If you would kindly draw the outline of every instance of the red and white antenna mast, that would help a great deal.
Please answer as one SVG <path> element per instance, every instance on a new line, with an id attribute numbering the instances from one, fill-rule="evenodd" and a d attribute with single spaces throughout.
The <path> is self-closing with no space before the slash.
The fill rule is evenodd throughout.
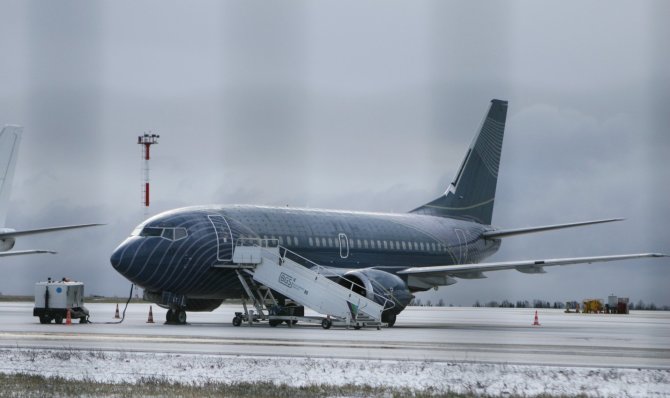
<path id="1" fill-rule="evenodd" d="M 145 211 L 145 215 L 147 214 L 150 203 L 150 150 L 151 146 L 158 143 L 159 135 L 147 133 L 145 133 L 138 137 L 137 143 L 142 146 L 143 171 L 144 177 L 142 193 L 143 199 L 143 203 Z"/>

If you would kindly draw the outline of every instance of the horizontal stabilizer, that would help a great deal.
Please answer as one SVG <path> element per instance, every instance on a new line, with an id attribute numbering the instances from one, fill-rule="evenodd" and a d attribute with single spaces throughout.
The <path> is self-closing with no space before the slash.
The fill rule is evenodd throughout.
<path id="1" fill-rule="evenodd" d="M 572 223 L 549 225 L 545 226 L 511 229 L 505 229 L 489 231 L 482 234 L 482 237 L 486 239 L 496 239 L 506 237 L 519 235 L 553 230 L 567 228 L 589 225 L 612 222 L 625 220 L 622 218 L 615 218 L 611 219 L 606 219 Z"/>
<path id="2" fill-rule="evenodd" d="M 49 250 L 21 250 L 23 251 L 18 251 L 0 252 L 0 257 L 11 256 L 21 255 L 36 254 L 56 254 L 57 252 Z"/>
<path id="3" fill-rule="evenodd" d="M 74 225 L 54 227 L 35 229 L 32 230 L 14 231 L 0 233 L 0 239 L 3 239 L 11 237 L 15 237 L 45 233 L 73 229 L 83 228 L 95 226 L 100 226 L 105 224 L 82 224 L 78 225 Z"/>
<path id="4" fill-rule="evenodd" d="M 668 255 L 657 253 L 641 253 L 637 254 L 633 254 L 602 256 L 553 259 L 539 260 L 528 260 L 472 264 L 452 265 L 421 267 L 414 267 L 399 271 L 396 273 L 427 279 L 439 276 L 446 277 L 444 276 L 466 279 L 480 278 L 484 276 L 482 272 L 515 269 L 524 273 L 544 273 L 544 267 L 569 265 L 574 264 L 604 262 L 623 260 L 627 259 L 668 257 Z"/>

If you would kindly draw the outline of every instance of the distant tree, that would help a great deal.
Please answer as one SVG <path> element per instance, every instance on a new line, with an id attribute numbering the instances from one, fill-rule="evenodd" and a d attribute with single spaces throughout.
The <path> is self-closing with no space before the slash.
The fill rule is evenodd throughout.
<path id="1" fill-rule="evenodd" d="M 493 300 L 494 301 L 490 301 L 484 306 L 494 308 L 496 307 L 499 307 L 499 303 L 497 301 Z"/>
<path id="2" fill-rule="evenodd" d="M 473 306 L 474 307 L 481 307 L 481 305 L 478 299 Z"/>
<path id="3" fill-rule="evenodd" d="M 416 299 L 415 302 L 414 306 L 415 305 L 418 306 L 422 306 L 420 305 L 422 304 L 420 299 Z"/>
<path id="4" fill-rule="evenodd" d="M 648 309 L 654 311 L 658 310 L 657 309 L 657 307 L 654 303 L 650 303 L 652 304 L 649 304 Z"/>
<path id="5" fill-rule="evenodd" d="M 444 300 L 441 298 L 440 298 L 437 304 L 438 307 L 444 307 Z"/>
<path id="6" fill-rule="evenodd" d="M 431 300 L 427 300 L 426 305 L 426 306 L 431 307 L 432 305 Z"/>
<path id="7" fill-rule="evenodd" d="M 639 300 L 635 306 L 637 310 L 645 310 L 646 308 L 645 303 L 641 300 Z"/>

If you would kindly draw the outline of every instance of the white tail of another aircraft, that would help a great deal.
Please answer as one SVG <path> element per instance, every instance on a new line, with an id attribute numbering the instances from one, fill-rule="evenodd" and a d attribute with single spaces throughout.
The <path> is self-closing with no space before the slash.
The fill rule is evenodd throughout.
<path id="1" fill-rule="evenodd" d="M 100 224 L 92 224 L 72 225 L 17 231 L 10 228 L 6 228 L 6 220 L 9 204 L 9 200 L 16 166 L 18 151 L 22 135 L 23 127 L 11 125 L 6 125 L 0 132 L 0 257 L 40 253 L 56 253 L 49 250 L 32 250 L 10 251 L 14 246 L 17 237 L 73 229 L 95 226 Z"/>
<path id="2" fill-rule="evenodd" d="M 23 128 L 19 126 L 7 125 L 0 132 L 0 226 L 4 228 L 9 204 L 9 199 L 11 191 L 21 137 Z"/>

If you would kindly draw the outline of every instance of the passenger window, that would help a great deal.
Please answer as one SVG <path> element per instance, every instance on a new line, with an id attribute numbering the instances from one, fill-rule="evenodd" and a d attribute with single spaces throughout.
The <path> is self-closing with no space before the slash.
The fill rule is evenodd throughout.
<path id="1" fill-rule="evenodd" d="M 388 249 L 387 241 L 383 241 L 384 249 Z"/>
<path id="2" fill-rule="evenodd" d="M 328 238 L 328 246 L 333 247 L 333 243 L 332 238 Z"/>
<path id="3" fill-rule="evenodd" d="M 297 236 L 296 238 L 294 235 L 293 239 L 294 245 L 297 246 L 299 245 L 299 241 Z"/>
<path id="4" fill-rule="evenodd" d="M 308 241 L 310 247 L 313 246 L 313 240 L 311 236 L 310 238 L 309 236 Z"/>
<path id="5" fill-rule="evenodd" d="M 424 243 L 422 242 L 420 242 L 420 248 L 423 252 L 425 250 Z"/>
<path id="6" fill-rule="evenodd" d="M 359 239 L 357 239 L 357 246 L 358 248 L 362 248 L 363 247 L 361 243 L 361 240 Z"/>
<path id="7" fill-rule="evenodd" d="M 320 247 L 321 246 L 320 244 L 320 240 L 317 236 L 315 239 L 316 247 Z"/>
<path id="8" fill-rule="evenodd" d="M 418 250 L 418 246 L 417 242 L 413 242 L 413 244 L 414 250 Z"/>
<path id="9" fill-rule="evenodd" d="M 367 240 L 363 240 L 364 246 L 367 250 L 368 247 L 368 242 Z"/>
<path id="10" fill-rule="evenodd" d="M 278 239 L 279 245 L 282 245 L 283 247 L 283 240 L 282 236 L 279 236 Z"/>
<path id="11" fill-rule="evenodd" d="M 377 248 L 381 249 L 382 247 L 381 241 L 379 240 L 377 240 Z"/>
<path id="12" fill-rule="evenodd" d="M 400 242 L 402 243 L 402 249 L 405 250 L 406 250 L 406 242 L 404 241 Z"/>

